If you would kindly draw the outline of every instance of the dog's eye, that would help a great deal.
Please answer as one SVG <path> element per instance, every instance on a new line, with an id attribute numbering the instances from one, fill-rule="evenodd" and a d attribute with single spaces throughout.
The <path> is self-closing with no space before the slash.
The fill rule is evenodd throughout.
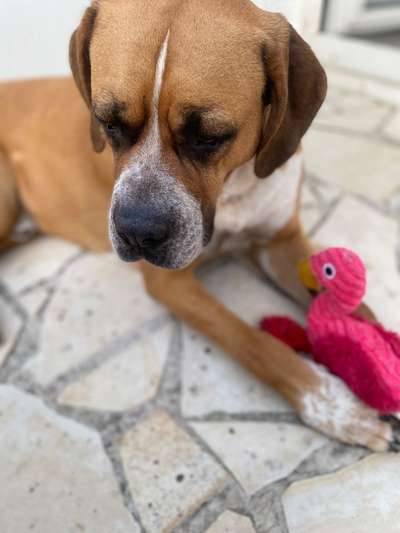
<path id="1" fill-rule="evenodd" d="M 111 135 L 115 134 L 119 129 L 115 124 L 111 123 L 105 123 L 104 126 L 107 133 Z"/>
<path id="2" fill-rule="evenodd" d="M 202 148 L 202 147 L 207 148 L 215 149 L 222 145 L 225 140 L 224 138 L 213 136 L 198 136 L 194 141 L 195 146 Z"/>

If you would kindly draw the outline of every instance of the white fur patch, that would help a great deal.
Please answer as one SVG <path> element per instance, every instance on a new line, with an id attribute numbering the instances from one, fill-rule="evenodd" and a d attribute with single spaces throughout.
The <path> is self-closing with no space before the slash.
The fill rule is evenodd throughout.
<path id="1" fill-rule="evenodd" d="M 161 141 L 159 123 L 159 104 L 163 81 L 167 58 L 169 38 L 169 30 L 163 44 L 156 64 L 155 79 L 152 100 L 152 112 L 150 120 L 150 129 L 147 137 L 141 149 L 141 155 L 146 158 L 156 155 L 160 158 L 161 152 Z"/>
<path id="2" fill-rule="evenodd" d="M 321 380 L 321 385 L 316 391 L 305 393 L 302 399 L 302 409 L 300 413 L 301 418 L 306 424 L 342 441 L 347 443 L 364 445 L 379 450 L 385 450 L 391 438 L 391 430 L 389 426 L 383 426 L 379 419 L 377 412 L 363 404 L 351 391 L 343 381 L 330 373 L 324 366 L 308 361 L 308 363 Z"/>
<path id="3" fill-rule="evenodd" d="M 266 242 L 270 239 L 289 222 L 297 207 L 298 194 L 302 172 L 302 155 L 298 152 L 289 159 L 287 163 L 278 169 L 269 177 L 261 179 L 256 176 L 254 170 L 254 158 L 234 171 L 228 179 L 217 204 L 215 223 L 215 242 L 219 244 L 224 251 L 249 246 L 249 242 Z"/>

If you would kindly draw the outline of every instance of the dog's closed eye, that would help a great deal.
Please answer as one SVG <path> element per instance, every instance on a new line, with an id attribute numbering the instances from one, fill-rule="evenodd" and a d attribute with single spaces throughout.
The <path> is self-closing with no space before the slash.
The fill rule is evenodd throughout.
<path id="1" fill-rule="evenodd" d="M 222 123 L 217 123 L 210 119 L 210 112 L 207 110 L 191 110 L 185 114 L 185 120 L 183 126 L 177 131 L 175 145 L 179 154 L 201 163 L 206 163 L 213 155 L 218 153 L 224 145 L 233 140 L 237 134 L 237 129 L 228 124 Z"/>
<path id="2" fill-rule="evenodd" d="M 200 135 L 194 138 L 189 141 L 192 146 L 200 150 L 207 150 L 212 151 L 216 150 L 222 146 L 226 142 L 232 138 L 231 134 L 227 133 L 222 135 Z"/>
<path id="3" fill-rule="evenodd" d="M 97 120 L 103 128 L 107 137 L 114 148 L 118 150 L 132 146 L 137 143 L 143 128 L 142 126 L 139 127 L 128 124 L 121 120 L 109 119 L 96 115 L 95 114 Z"/>

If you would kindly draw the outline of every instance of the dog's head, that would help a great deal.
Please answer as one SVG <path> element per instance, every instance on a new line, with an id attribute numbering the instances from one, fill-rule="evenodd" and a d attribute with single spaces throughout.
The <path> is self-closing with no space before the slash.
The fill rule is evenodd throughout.
<path id="1" fill-rule="evenodd" d="M 115 184 L 110 213 L 110 232 L 113 246 L 122 259 L 131 261 L 143 258 L 158 266 L 169 268 L 183 268 L 194 260 L 211 238 L 216 204 L 224 183 L 234 169 L 255 156 L 255 172 L 261 178 L 267 177 L 296 151 L 301 138 L 311 123 L 326 94 L 326 78 L 323 70 L 310 48 L 282 16 L 260 10 L 247 0 L 96 0 L 85 13 L 82 23 L 72 37 L 70 49 L 71 65 L 76 83 L 91 112 L 91 133 L 95 151 L 102 151 L 107 141 L 112 146 L 115 162 Z"/>

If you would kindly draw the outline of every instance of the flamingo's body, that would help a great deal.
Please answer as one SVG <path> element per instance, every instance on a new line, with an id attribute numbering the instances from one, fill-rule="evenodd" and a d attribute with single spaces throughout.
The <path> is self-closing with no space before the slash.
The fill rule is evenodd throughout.
<path id="1" fill-rule="evenodd" d="M 372 407 L 383 413 L 391 413 L 400 412 L 400 337 L 396 334 L 385 330 L 381 325 L 358 318 L 353 314 L 360 304 L 365 293 L 366 283 L 366 274 L 364 265 L 357 255 L 350 251 L 342 248 L 332 248 L 313 256 L 308 264 L 311 270 L 303 278 L 306 284 L 312 280 L 325 289 L 314 300 L 309 310 L 307 332 L 312 354 L 315 361 L 324 365 L 333 373 L 342 378 L 359 398 Z M 286 323 L 286 332 L 290 329 Z"/>

